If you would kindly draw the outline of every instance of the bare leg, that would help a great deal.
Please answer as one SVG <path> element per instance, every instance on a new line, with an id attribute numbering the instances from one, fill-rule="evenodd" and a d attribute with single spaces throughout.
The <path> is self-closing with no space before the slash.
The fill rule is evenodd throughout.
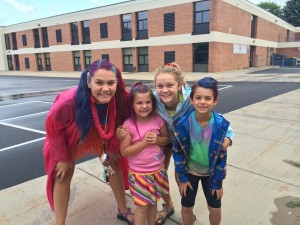
<path id="1" fill-rule="evenodd" d="M 125 213 L 128 211 L 126 201 L 124 183 L 122 173 L 120 168 L 118 160 L 116 155 L 110 153 L 110 159 L 109 163 L 112 168 L 115 172 L 112 176 L 109 176 L 109 183 L 114 195 L 118 208 L 121 213 Z M 128 215 L 128 218 L 131 222 L 134 218 L 134 216 L 132 215 Z"/>
<path id="2" fill-rule="evenodd" d="M 194 221 L 193 207 L 184 207 L 182 206 L 181 212 L 182 214 L 183 224 L 186 225 L 192 225 Z"/>
<path id="3" fill-rule="evenodd" d="M 135 219 L 134 224 L 137 225 L 145 225 L 146 223 L 149 210 L 149 205 L 144 205 L 146 206 L 137 206 L 135 212 Z"/>
<path id="4" fill-rule="evenodd" d="M 221 208 L 212 208 L 208 206 L 209 211 L 209 215 L 210 225 L 220 225 L 221 221 Z"/>
<path id="5" fill-rule="evenodd" d="M 66 174 L 64 179 L 61 183 L 59 179 L 55 179 L 54 187 L 53 191 L 54 209 L 55 216 L 56 222 L 57 225 L 65 225 L 65 222 L 67 214 L 68 206 L 70 195 L 70 188 L 71 180 L 73 176 L 74 172 L 74 170 L 71 171 L 67 173 Z"/>
<path id="6" fill-rule="evenodd" d="M 155 225 L 156 220 L 157 204 L 153 205 L 148 205 L 149 209 L 148 210 L 147 221 L 147 225 Z"/>

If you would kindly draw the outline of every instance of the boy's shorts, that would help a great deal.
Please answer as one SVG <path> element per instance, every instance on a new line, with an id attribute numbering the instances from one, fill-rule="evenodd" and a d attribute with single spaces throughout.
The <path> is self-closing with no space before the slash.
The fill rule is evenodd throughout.
<path id="1" fill-rule="evenodd" d="M 216 191 L 212 196 L 209 186 L 209 176 L 197 176 L 190 174 L 186 174 L 188 175 L 188 179 L 191 184 L 193 188 L 193 190 L 192 190 L 188 187 L 186 191 L 186 196 L 182 196 L 181 203 L 183 207 L 193 207 L 195 204 L 196 195 L 197 195 L 199 181 L 201 180 L 202 188 L 208 205 L 212 208 L 220 208 L 221 206 L 221 200 L 217 200 L 217 196 Z"/>

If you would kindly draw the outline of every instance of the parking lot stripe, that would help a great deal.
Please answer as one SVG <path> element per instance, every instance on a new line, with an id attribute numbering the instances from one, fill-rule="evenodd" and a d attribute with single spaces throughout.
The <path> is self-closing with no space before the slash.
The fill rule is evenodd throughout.
<path id="1" fill-rule="evenodd" d="M 0 121 L 0 124 L 3 125 L 16 128 L 29 131 L 37 133 L 46 134 L 46 132 L 44 131 L 33 129 L 24 127 L 11 124 L 3 122 Z"/>
<path id="2" fill-rule="evenodd" d="M 3 151 L 11 149 L 22 146 L 36 142 L 42 140 L 46 138 L 44 137 L 37 139 L 26 142 L 19 144 L 4 148 L 0 149 L 0 152 Z"/>

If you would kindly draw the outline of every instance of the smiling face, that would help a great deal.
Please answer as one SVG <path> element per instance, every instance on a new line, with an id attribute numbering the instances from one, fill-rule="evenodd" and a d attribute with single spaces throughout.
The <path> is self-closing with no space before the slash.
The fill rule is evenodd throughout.
<path id="1" fill-rule="evenodd" d="M 153 103 L 152 101 L 150 92 L 143 93 L 137 92 L 134 95 L 133 103 L 133 107 L 135 114 L 137 120 L 143 120 L 149 117 L 153 110 Z"/>
<path id="2" fill-rule="evenodd" d="M 179 90 L 180 92 L 181 86 L 179 82 L 178 82 L 173 74 L 169 73 L 161 73 L 156 76 L 155 85 L 160 101 L 167 107 L 172 108 L 176 107 L 179 102 L 178 93 Z"/>
<path id="3" fill-rule="evenodd" d="M 92 90 L 91 91 L 92 95 L 96 98 L 96 103 L 102 104 L 105 104 L 109 102 L 111 98 L 115 95 L 117 86 L 117 80 L 116 76 L 114 72 L 110 70 L 100 69 L 99 69 L 94 72 L 94 74 L 91 78 L 91 80 L 87 80 L 88 87 Z"/>
<path id="4" fill-rule="evenodd" d="M 195 109 L 196 117 L 198 116 L 201 117 L 210 117 L 212 108 L 218 103 L 218 97 L 216 98 L 214 98 L 214 93 L 212 89 L 200 87 L 196 87 L 193 97 L 190 98 L 190 101 L 192 105 L 193 105 Z"/>

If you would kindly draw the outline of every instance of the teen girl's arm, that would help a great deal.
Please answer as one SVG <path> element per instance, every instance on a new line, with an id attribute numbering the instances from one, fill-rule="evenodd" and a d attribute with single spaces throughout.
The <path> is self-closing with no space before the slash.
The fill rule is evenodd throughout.
<path id="1" fill-rule="evenodd" d="M 229 127 L 225 135 L 225 138 L 222 146 L 222 150 L 225 151 L 226 151 L 228 147 L 232 145 L 232 142 L 234 137 L 234 133 L 233 129 L 229 126 Z"/>

